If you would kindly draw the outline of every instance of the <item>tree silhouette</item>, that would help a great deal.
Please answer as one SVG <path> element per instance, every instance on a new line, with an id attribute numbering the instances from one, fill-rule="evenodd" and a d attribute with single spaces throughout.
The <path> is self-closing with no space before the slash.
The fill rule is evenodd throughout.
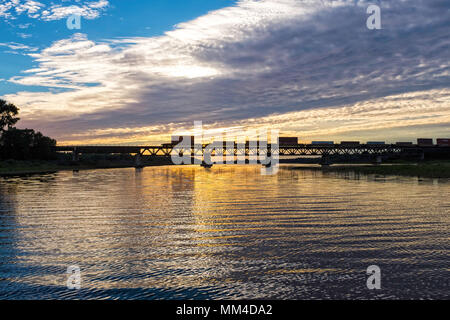
<path id="1" fill-rule="evenodd" d="M 4 100 L 0 99 L 0 132 L 3 132 L 5 129 L 5 127 L 10 128 L 16 124 L 20 119 L 21 118 L 15 117 L 19 114 L 19 109 L 15 105 Z"/>
<path id="2" fill-rule="evenodd" d="M 31 129 L 18 129 L 13 126 L 21 119 L 17 117 L 19 110 L 14 104 L 9 103 L 4 100 L 0 99 L 0 159 L 31 160 L 50 160 L 56 158 L 56 153 L 54 147 L 57 141 Z"/>
<path id="3" fill-rule="evenodd" d="M 21 129 L 11 128 L 4 131 L 0 139 L 0 159 L 32 160 L 50 160 L 55 158 L 56 154 L 53 148 L 56 144 L 55 140 L 45 136 L 31 129 Z"/>

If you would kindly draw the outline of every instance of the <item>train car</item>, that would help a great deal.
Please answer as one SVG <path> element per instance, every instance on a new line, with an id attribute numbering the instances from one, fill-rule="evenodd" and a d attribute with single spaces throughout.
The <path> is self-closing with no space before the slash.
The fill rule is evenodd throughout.
<path id="1" fill-rule="evenodd" d="M 163 147 L 165 148 L 172 147 L 176 144 L 173 143 L 163 143 L 162 146 Z"/>
<path id="2" fill-rule="evenodd" d="M 334 145 L 334 141 L 312 141 L 311 144 L 314 145 Z"/>
<path id="3" fill-rule="evenodd" d="M 377 141 L 370 141 L 366 143 L 368 144 L 366 145 L 383 145 L 387 144 L 385 142 Z"/>
<path id="4" fill-rule="evenodd" d="M 417 145 L 420 146 L 433 146 L 433 139 L 425 138 L 418 138 L 417 141 Z"/>
<path id="5" fill-rule="evenodd" d="M 234 148 L 239 144 L 238 143 L 234 141 L 222 141 L 223 148 L 229 148 L 227 147 Z M 215 143 L 219 143 L 221 142 L 215 141 L 213 142 Z"/>
<path id="6" fill-rule="evenodd" d="M 279 137 L 279 145 L 297 145 L 298 143 L 298 138 L 296 137 Z"/>
<path id="7" fill-rule="evenodd" d="M 413 146 L 413 143 L 411 142 L 396 142 L 396 145 L 399 146 Z"/>
<path id="8" fill-rule="evenodd" d="M 438 138 L 437 141 L 437 145 L 440 146 L 445 146 L 449 147 L 450 145 L 450 139 L 444 138 Z"/>
<path id="9" fill-rule="evenodd" d="M 343 146 L 359 146 L 360 144 L 360 142 L 358 141 L 342 141 L 340 144 Z"/>
<path id="10" fill-rule="evenodd" d="M 170 142 L 174 145 L 181 143 L 183 141 L 184 141 L 185 136 L 172 136 L 171 139 L 172 142 Z M 190 136 L 190 138 L 191 142 L 190 140 L 191 145 L 193 145 L 195 140 L 195 138 L 194 136 Z M 189 139 L 189 136 L 186 137 Z"/>
<path id="11" fill-rule="evenodd" d="M 257 146 L 265 144 L 268 145 L 268 142 L 266 141 L 247 141 L 245 142 L 246 146 Z"/>

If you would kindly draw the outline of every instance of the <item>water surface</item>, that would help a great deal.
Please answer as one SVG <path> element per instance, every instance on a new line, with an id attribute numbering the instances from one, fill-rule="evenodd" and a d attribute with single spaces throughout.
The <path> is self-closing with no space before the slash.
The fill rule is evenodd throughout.
<path id="1" fill-rule="evenodd" d="M 0 299 L 262 299 L 449 298 L 450 184 L 449 180 L 367 176 L 348 173 L 343 174 L 282 168 L 276 176 L 262 176 L 258 166 L 223 165 L 207 169 L 193 166 L 179 167 L 151 167 L 140 170 L 120 169 L 68 172 L 22 177 L 0 178 Z M 382 289 L 374 292 L 366 288 L 366 267 L 378 264 L 382 273 Z M 68 290 L 66 268 L 77 264 L 81 270 L 81 290 Z"/>

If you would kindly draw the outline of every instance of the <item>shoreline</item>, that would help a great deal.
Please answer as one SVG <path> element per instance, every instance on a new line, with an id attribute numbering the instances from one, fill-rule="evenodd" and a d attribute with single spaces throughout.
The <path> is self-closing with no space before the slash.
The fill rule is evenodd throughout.
<path id="1" fill-rule="evenodd" d="M 50 161 L 16 161 L 12 164 L 0 161 L 0 177 L 25 176 L 39 174 L 46 174 L 64 171 L 78 171 L 102 169 L 135 168 L 134 164 L 119 162 L 112 162 L 108 164 L 96 163 L 65 164 L 60 164 Z M 171 163 L 159 162 L 161 163 L 151 163 L 143 165 L 143 167 L 160 166 L 171 165 Z"/>
<path id="2" fill-rule="evenodd" d="M 421 178 L 450 178 L 450 160 L 443 160 L 441 161 L 426 161 L 421 163 L 409 162 L 394 162 L 377 165 L 366 164 L 352 165 L 335 164 L 328 167 L 308 166 L 289 166 L 288 170 L 310 170 L 326 172 L 351 172 L 365 174 L 374 174 L 392 176 L 415 176 Z M 67 164 L 63 164 L 53 161 L 0 161 L 0 177 L 23 176 L 38 174 L 47 174 L 62 171 L 76 171 L 102 169 L 129 168 L 135 168 L 134 164 L 128 162 L 114 161 L 108 163 L 102 162 L 93 163 Z M 171 162 L 163 161 L 145 164 L 141 167 L 147 167 L 173 165 Z"/>
<path id="3" fill-rule="evenodd" d="M 424 178 L 450 178 L 450 161 L 446 160 L 440 161 L 427 161 L 420 163 L 409 162 L 395 163 L 387 163 L 379 165 L 364 164 L 358 165 L 346 165 L 338 164 L 323 168 L 319 167 L 306 166 L 300 167 L 291 167 L 290 170 L 316 170 L 324 172 L 351 172 L 363 174 L 374 174 L 386 176 L 404 176 Z"/>

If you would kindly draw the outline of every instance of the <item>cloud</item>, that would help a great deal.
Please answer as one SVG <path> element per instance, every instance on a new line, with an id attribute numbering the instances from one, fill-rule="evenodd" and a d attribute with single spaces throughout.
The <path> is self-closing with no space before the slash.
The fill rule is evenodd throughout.
<path id="1" fill-rule="evenodd" d="M 30 24 L 31 26 L 31 23 L 28 23 L 24 24 L 20 24 L 19 23 L 18 28 L 22 29 L 26 29 L 29 28 Z"/>
<path id="2" fill-rule="evenodd" d="M 91 1 L 69 0 L 62 1 L 62 4 L 53 4 L 53 1 L 50 6 L 37 1 L 25 0 L 2 0 L 0 4 L 0 17 L 7 19 L 14 19 L 21 15 L 25 15 L 33 19 L 37 19 L 45 21 L 48 21 L 64 19 L 73 14 L 77 14 L 86 19 L 94 19 L 99 17 L 109 5 L 108 0 Z M 74 4 L 67 5 L 70 1 Z"/>
<path id="3" fill-rule="evenodd" d="M 68 6 L 56 5 L 51 6 L 48 10 L 43 11 L 41 18 L 46 21 L 58 20 L 66 18 L 74 14 L 79 15 L 86 19 L 93 19 L 98 18 L 103 10 L 110 4 L 105 0 L 101 0 L 96 2 L 89 2 L 81 6 L 75 5 Z"/>
<path id="4" fill-rule="evenodd" d="M 28 54 L 28 53 L 37 51 L 38 49 L 38 48 L 26 45 L 21 43 L 13 42 L 10 42 L 6 43 L 0 43 L 0 47 L 6 47 L 10 49 L 15 51 L 19 51 L 24 54 Z"/>
<path id="5" fill-rule="evenodd" d="M 239 135 L 243 133 L 248 136 L 252 130 L 267 129 L 277 129 L 285 135 L 299 136 L 302 141 L 329 140 L 339 141 L 343 140 L 382 141 L 393 142 L 400 141 L 414 141 L 418 136 L 433 137 L 441 137 L 448 136 L 448 130 L 450 126 L 450 89 L 439 89 L 394 95 L 381 98 L 333 107 L 315 108 L 275 115 L 238 120 L 222 121 L 205 123 L 203 127 L 206 133 L 215 133 L 219 132 Z M 193 128 L 193 124 L 182 121 L 161 124 L 120 126 L 104 128 L 95 128 L 88 125 L 83 130 L 62 134 L 63 142 L 76 144 L 83 143 L 139 144 L 167 142 L 171 133 L 182 134 L 189 134 Z M 58 113 L 62 124 L 70 127 L 73 120 L 67 120 L 65 110 L 53 110 L 52 114 Z M 30 94 L 39 99 L 39 95 Z M 72 112 L 76 112 L 77 108 L 73 108 Z M 69 117 L 76 117 L 74 113 Z M 88 119 L 89 123 L 95 119 Z M 83 114 L 83 109 L 78 111 Z"/>
<path id="6" fill-rule="evenodd" d="M 32 37 L 32 36 L 31 34 L 21 33 L 17 33 L 17 35 L 23 39 L 26 39 Z"/>
<path id="7" fill-rule="evenodd" d="M 448 110 L 450 79 L 450 39 L 448 35 L 450 6 L 447 1 L 431 0 L 381 1 L 382 30 L 367 30 L 366 23 L 368 1 L 341 1 L 245 0 L 234 6 L 211 12 L 194 20 L 180 24 L 173 30 L 160 37 L 119 39 L 95 42 L 82 34 L 58 41 L 40 52 L 29 54 L 39 66 L 9 80 L 17 84 L 47 86 L 59 90 L 42 92 L 21 92 L 5 97 L 23 106 L 22 117 L 26 125 L 41 128 L 63 141 L 106 139 L 143 141 L 153 135 L 191 126 L 193 120 L 201 120 L 212 127 L 278 126 L 292 132 L 298 130 L 311 137 L 333 134 L 359 134 L 365 130 L 378 130 L 382 132 L 402 126 L 423 126 L 449 123 Z"/>
<path id="8" fill-rule="evenodd" d="M 21 4 L 18 0 L 17 2 L 16 0 L 17 4 L 15 8 L 16 13 L 20 15 L 20 14 L 24 13 L 28 15 L 28 17 L 32 18 L 36 18 L 40 15 L 37 14 L 45 5 L 39 2 L 33 1 L 27 1 Z"/>

